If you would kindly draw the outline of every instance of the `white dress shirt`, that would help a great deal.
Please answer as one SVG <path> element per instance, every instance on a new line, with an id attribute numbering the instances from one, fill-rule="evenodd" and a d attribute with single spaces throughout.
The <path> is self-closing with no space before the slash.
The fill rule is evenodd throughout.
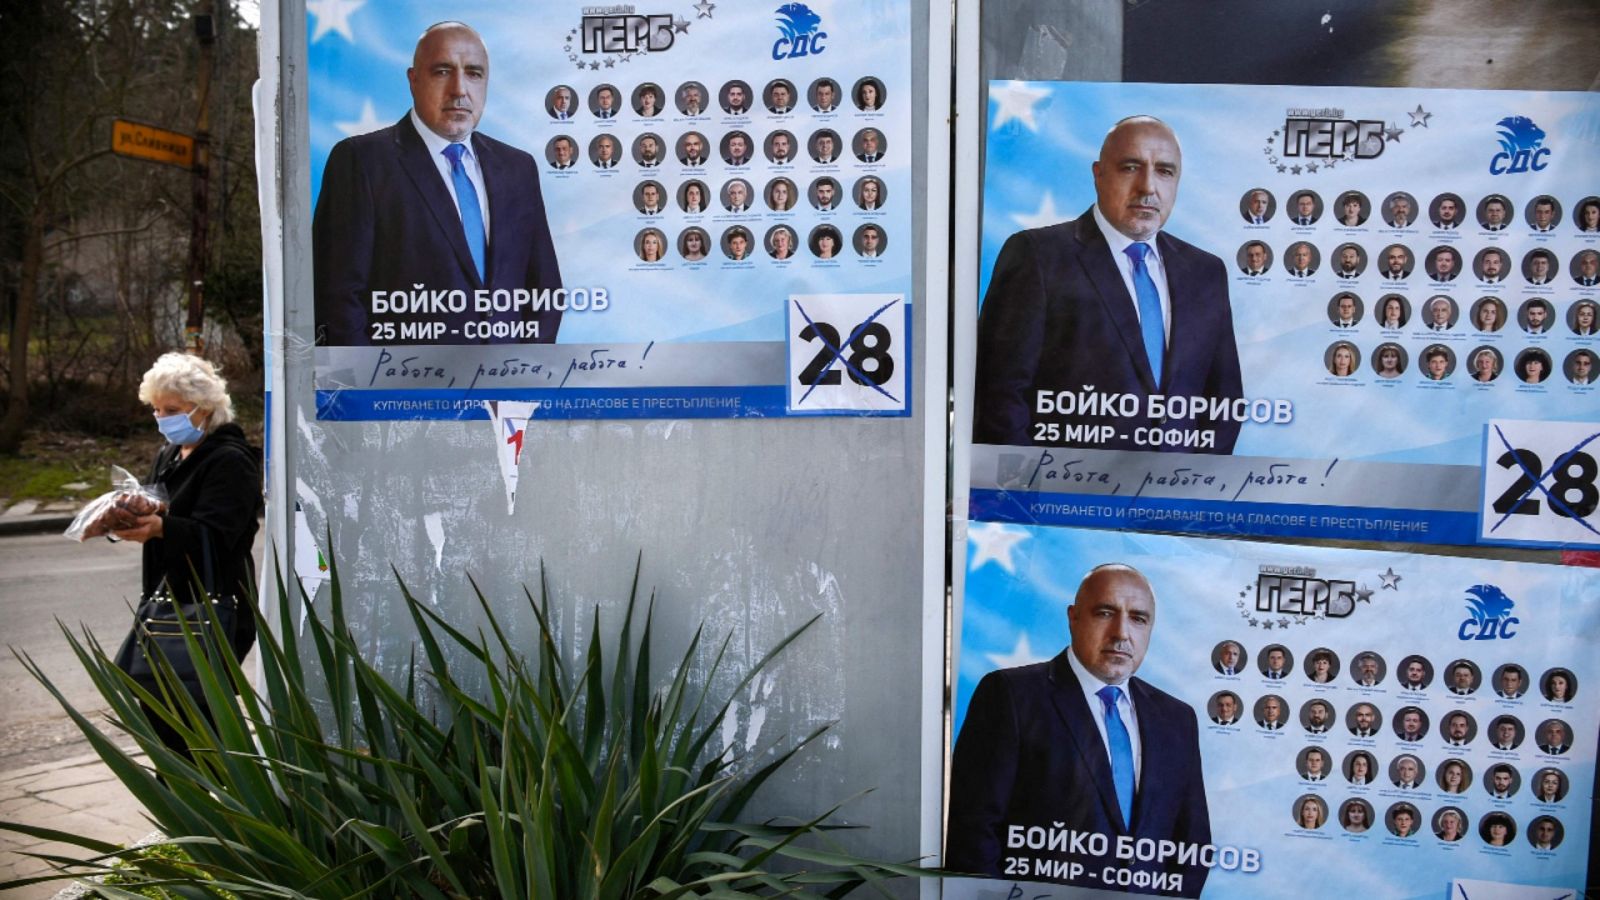
<path id="1" fill-rule="evenodd" d="M 1070 649 L 1067 655 L 1068 662 L 1077 678 L 1098 730 L 1109 761 L 1110 749 L 1106 729 L 1104 704 L 1097 693 L 1108 684 L 1100 680 L 1086 669 Z M 1136 790 L 1142 778 L 1142 750 L 1136 713 L 1126 679 L 1119 687 L 1119 699 L 1116 706 L 1129 736 L 1133 755 L 1135 786 Z"/>
<path id="2" fill-rule="evenodd" d="M 1127 290 L 1136 320 L 1139 318 L 1138 297 L 1133 278 L 1133 261 L 1125 251 L 1134 241 L 1115 229 L 1106 219 L 1096 204 L 1091 210 L 1096 223 L 1107 241 L 1113 260 Z M 1145 256 L 1146 267 L 1156 287 L 1161 303 L 1166 344 L 1170 349 L 1172 319 L 1170 293 L 1157 240 L 1158 235 L 1154 235 L 1145 242 L 1151 249 Z"/>
<path id="3" fill-rule="evenodd" d="M 444 155 L 444 151 L 452 142 L 440 136 L 423 123 L 412 108 L 410 113 L 411 123 L 423 141 L 451 198 L 453 208 L 460 220 L 460 203 L 457 197 L 449 158 Z M 464 148 L 461 158 L 464 169 L 476 192 L 484 226 L 486 247 L 490 241 L 491 225 L 487 193 L 480 166 L 472 146 L 470 134 L 460 142 Z"/>

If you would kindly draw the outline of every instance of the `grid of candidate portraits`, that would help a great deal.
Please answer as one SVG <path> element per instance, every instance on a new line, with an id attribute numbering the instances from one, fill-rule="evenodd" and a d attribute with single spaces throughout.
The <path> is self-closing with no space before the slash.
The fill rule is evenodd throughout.
<path id="1" fill-rule="evenodd" d="M 1600 381 L 1595 341 L 1600 321 L 1600 196 L 1586 196 L 1569 203 L 1546 193 L 1519 201 L 1505 194 L 1489 194 L 1472 204 L 1456 193 L 1439 193 L 1424 207 L 1406 190 L 1375 199 L 1357 190 L 1326 198 L 1312 189 L 1290 192 L 1281 211 L 1272 192 L 1254 187 L 1238 201 L 1246 235 L 1234 259 L 1245 285 L 1319 284 L 1335 289 L 1316 315 L 1326 317 L 1332 339 L 1319 362 L 1327 382 L 1394 381 L 1407 377 L 1444 386 L 1459 383 L 1488 387 L 1498 383 L 1586 389 Z"/>
<path id="2" fill-rule="evenodd" d="M 1547 667 L 1537 677 L 1517 662 L 1501 661 L 1490 668 L 1463 657 L 1439 665 L 1424 655 L 1405 656 L 1391 670 L 1382 653 L 1360 650 L 1345 663 L 1336 649 L 1318 646 L 1301 654 L 1287 644 L 1274 643 L 1252 650 L 1230 639 L 1213 647 L 1212 663 L 1219 686 L 1204 710 L 1214 728 L 1241 729 L 1296 738 L 1282 762 L 1299 777 L 1294 797 L 1284 796 L 1285 812 L 1297 834 L 1387 835 L 1388 839 L 1413 841 L 1431 835 L 1439 846 L 1477 841 L 1482 848 L 1554 854 L 1563 845 L 1570 780 L 1566 770 L 1575 732 L 1568 722 L 1578 690 L 1576 675 L 1566 667 Z M 1569 814 L 1587 815 L 1587 799 L 1579 796 Z"/>
<path id="3" fill-rule="evenodd" d="M 879 218 L 889 200 L 882 172 L 892 150 L 878 122 L 887 99 L 883 80 L 869 74 L 848 83 L 826 76 L 801 85 L 779 77 L 757 89 L 744 80 L 731 79 L 714 88 L 693 79 L 669 88 L 653 82 L 596 85 L 581 96 L 572 85 L 558 84 L 546 91 L 545 108 L 558 132 L 548 140 L 543 155 L 557 177 L 593 174 L 631 176 L 629 202 L 640 218 L 640 227 L 632 236 L 632 251 L 646 267 L 670 268 L 675 258 L 690 266 L 718 259 L 730 264 L 765 259 L 781 263 L 809 256 L 819 263 L 853 256 L 866 264 L 883 256 L 890 238 Z M 590 135 L 565 126 L 569 123 L 593 129 Z"/>

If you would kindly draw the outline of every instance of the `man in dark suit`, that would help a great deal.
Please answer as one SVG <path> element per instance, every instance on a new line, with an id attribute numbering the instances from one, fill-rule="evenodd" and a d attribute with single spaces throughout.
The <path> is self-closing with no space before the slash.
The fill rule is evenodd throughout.
<path id="1" fill-rule="evenodd" d="M 1096 567 L 1085 576 L 1067 613 L 1071 644 L 1051 661 L 992 672 L 983 677 L 972 697 L 953 753 L 950 803 L 944 866 L 952 871 L 1002 876 L 1008 830 L 1015 826 L 1097 833 L 1113 844 L 1119 836 L 1204 846 L 1211 838 L 1194 711 L 1182 702 L 1134 676 L 1144 657 L 1155 620 L 1156 602 L 1150 585 L 1137 570 L 1116 563 Z M 1199 897 L 1208 870 L 1198 865 L 1181 866 L 1174 857 L 1164 861 L 1126 862 L 1131 869 L 1181 877 L 1180 896 Z M 1027 855 L 1081 863 L 1096 875 L 1109 864 L 1125 865 L 1114 857 L 1073 853 L 1029 850 Z"/>
<path id="2" fill-rule="evenodd" d="M 562 286 L 534 159 L 526 153 L 474 131 L 484 109 L 489 71 L 488 53 L 477 33 L 460 22 L 443 22 L 430 27 L 418 41 L 407 77 L 413 99 L 412 112 L 393 126 L 339 142 L 329 154 L 312 226 L 318 345 L 345 346 L 392 343 L 466 344 L 500 342 L 555 342 L 560 316 L 554 307 L 534 311 L 532 302 L 493 304 L 493 294 L 535 294 Z M 372 294 L 391 290 L 409 297 L 378 300 Z M 420 325 L 442 326 L 442 333 L 410 331 Z M 489 308 L 479 309 L 479 292 Z"/>
<path id="3" fill-rule="evenodd" d="M 1010 237 L 999 254 L 979 319 L 975 396 L 974 442 L 987 444 L 1077 446 L 1137 450 L 1139 433 L 1158 429 L 1164 446 L 1231 454 L 1241 425 L 1233 416 L 1148 417 L 1151 395 L 1240 399 L 1244 396 L 1224 265 L 1217 257 L 1161 231 L 1173 208 L 1180 176 L 1181 153 L 1176 137 L 1165 123 L 1145 115 L 1119 121 L 1110 131 L 1092 168 L 1098 200 L 1075 221 L 1020 232 Z M 1046 396 L 1054 409 L 1059 392 L 1085 393 L 1088 385 L 1099 398 L 1134 397 L 1140 407 L 1135 416 L 1111 415 L 1096 402 L 1092 411 L 1040 412 L 1039 397 Z"/>

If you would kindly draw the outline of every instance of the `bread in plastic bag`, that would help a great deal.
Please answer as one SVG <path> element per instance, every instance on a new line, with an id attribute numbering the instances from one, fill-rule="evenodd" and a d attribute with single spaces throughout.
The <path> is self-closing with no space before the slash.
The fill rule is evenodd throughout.
<path id="1" fill-rule="evenodd" d="M 161 485 L 141 485 L 137 478 L 121 467 L 111 466 L 111 477 L 113 490 L 98 497 L 83 508 L 63 534 L 69 538 L 80 542 L 136 526 L 138 518 L 160 512 L 165 508 L 167 501 L 166 491 Z"/>

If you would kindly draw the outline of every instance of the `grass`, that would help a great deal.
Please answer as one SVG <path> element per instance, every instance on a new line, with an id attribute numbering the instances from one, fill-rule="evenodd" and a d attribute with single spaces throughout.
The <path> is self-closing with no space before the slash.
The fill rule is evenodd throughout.
<path id="1" fill-rule="evenodd" d="M 58 432 L 47 431 L 31 434 L 25 441 L 22 453 L 17 456 L 0 456 L 0 499 L 14 503 L 23 499 L 47 502 L 88 500 L 110 489 L 109 466 L 118 464 L 141 478 L 145 475 L 160 439 L 133 438 L 117 440 Z M 66 487 L 75 483 L 87 485 L 80 488 Z"/>

